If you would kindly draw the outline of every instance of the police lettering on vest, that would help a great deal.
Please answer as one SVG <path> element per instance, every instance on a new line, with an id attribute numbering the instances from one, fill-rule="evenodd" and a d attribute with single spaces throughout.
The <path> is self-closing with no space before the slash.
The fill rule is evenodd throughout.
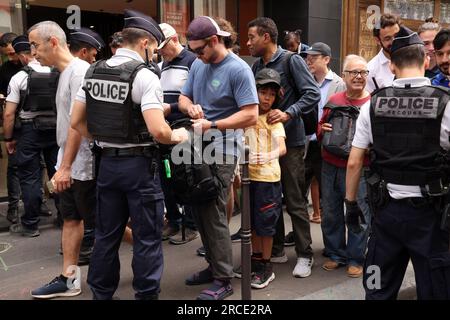
<path id="1" fill-rule="evenodd" d="M 394 117 L 419 118 L 426 118 L 435 119 L 437 115 L 439 103 L 439 98 L 413 97 L 381 97 L 376 99 L 375 110 L 375 116 Z"/>
<path id="2" fill-rule="evenodd" d="M 104 80 L 90 79 L 86 81 L 86 86 L 87 90 L 91 93 L 92 98 L 96 100 L 107 102 L 123 104 L 125 101 L 129 93 L 130 85 L 127 83 L 120 83 Z"/>
<path id="3" fill-rule="evenodd" d="M 141 111 L 141 106 L 132 102 L 132 85 L 137 73 L 147 66 L 141 62 L 133 60 L 118 66 L 114 67 L 107 66 L 106 61 L 101 61 L 97 62 L 90 67 L 86 74 L 83 88 L 86 93 L 86 102 L 87 124 L 90 134 L 98 141 L 113 143 L 147 143 L 154 144 L 154 140 L 149 133 Z"/>
<path id="4" fill-rule="evenodd" d="M 371 166 L 386 182 L 400 185 L 419 186 L 439 185 L 444 175 L 439 160 L 441 150 L 440 143 L 440 128 L 446 105 L 450 100 L 448 93 L 440 88 L 431 86 L 426 86 L 418 88 L 398 88 L 390 87 L 379 90 L 371 97 L 371 125 L 373 133 L 373 145 L 371 151 Z"/>

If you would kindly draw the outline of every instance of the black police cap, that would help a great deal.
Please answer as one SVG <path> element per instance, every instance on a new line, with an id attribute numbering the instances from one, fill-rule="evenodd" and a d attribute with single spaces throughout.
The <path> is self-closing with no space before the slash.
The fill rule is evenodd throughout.
<path id="1" fill-rule="evenodd" d="M 31 51 L 31 48 L 29 40 L 27 36 L 25 35 L 22 35 L 18 36 L 13 40 L 11 45 L 16 53 Z"/>
<path id="2" fill-rule="evenodd" d="M 399 32 L 395 35 L 390 52 L 391 52 L 391 54 L 398 50 L 408 46 L 415 45 L 424 45 L 424 43 L 419 36 L 417 32 L 414 32 L 408 28 L 404 26 L 401 26 Z"/>
<path id="3" fill-rule="evenodd" d="M 157 41 L 158 45 L 166 39 L 161 29 L 156 21 L 152 18 L 140 12 L 126 9 L 124 13 L 124 28 L 136 28 L 141 29 L 150 33 Z"/>
<path id="4" fill-rule="evenodd" d="M 83 28 L 73 30 L 70 34 L 69 37 L 69 41 L 80 42 L 86 43 L 99 51 L 106 46 L 103 40 L 99 34 L 92 30 L 91 29 L 82 27 Z"/>

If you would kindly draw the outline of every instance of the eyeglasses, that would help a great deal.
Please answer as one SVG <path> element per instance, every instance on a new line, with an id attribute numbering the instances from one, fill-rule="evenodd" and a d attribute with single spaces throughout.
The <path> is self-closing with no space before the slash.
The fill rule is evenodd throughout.
<path id="1" fill-rule="evenodd" d="M 343 71 L 349 74 L 354 78 L 355 78 L 359 75 L 364 78 L 368 76 L 369 72 L 368 70 L 360 70 L 362 71 L 354 70 L 345 70 Z"/>
<path id="2" fill-rule="evenodd" d="M 39 46 L 46 42 L 50 40 L 50 38 L 46 39 L 43 43 L 39 44 L 38 44 L 34 42 L 31 42 L 30 45 L 30 49 L 33 50 L 37 50 Z"/>
<path id="3" fill-rule="evenodd" d="M 205 44 L 202 46 L 194 49 L 189 46 L 188 45 L 189 50 L 199 56 L 204 54 L 204 50 L 209 43 L 209 40 L 206 40 Z"/>

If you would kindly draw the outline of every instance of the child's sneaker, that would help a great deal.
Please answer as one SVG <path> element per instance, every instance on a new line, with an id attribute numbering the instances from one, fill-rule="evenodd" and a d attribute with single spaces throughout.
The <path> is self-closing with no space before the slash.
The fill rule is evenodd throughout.
<path id="1" fill-rule="evenodd" d="M 257 289 L 261 289 L 267 287 L 271 281 L 272 282 L 275 278 L 275 275 L 273 271 L 271 263 L 264 263 L 260 269 L 252 276 L 251 283 L 251 287 Z"/>
<path id="2" fill-rule="evenodd" d="M 251 275 L 253 276 L 255 272 L 262 268 L 262 263 L 260 260 L 256 260 L 252 259 L 251 262 Z M 242 267 L 240 264 L 240 266 L 236 268 L 233 270 L 234 274 L 235 277 L 241 279 L 242 277 Z"/>

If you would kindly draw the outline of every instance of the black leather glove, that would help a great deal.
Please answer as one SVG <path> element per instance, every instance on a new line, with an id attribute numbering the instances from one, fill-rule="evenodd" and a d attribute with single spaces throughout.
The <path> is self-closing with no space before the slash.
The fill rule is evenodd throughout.
<path id="1" fill-rule="evenodd" d="M 345 221 L 348 228 L 350 230 L 354 233 L 359 233 L 364 230 L 361 226 L 361 223 L 364 224 L 366 223 L 364 216 L 361 210 L 356 201 L 349 201 L 345 198 L 346 214 Z"/>

